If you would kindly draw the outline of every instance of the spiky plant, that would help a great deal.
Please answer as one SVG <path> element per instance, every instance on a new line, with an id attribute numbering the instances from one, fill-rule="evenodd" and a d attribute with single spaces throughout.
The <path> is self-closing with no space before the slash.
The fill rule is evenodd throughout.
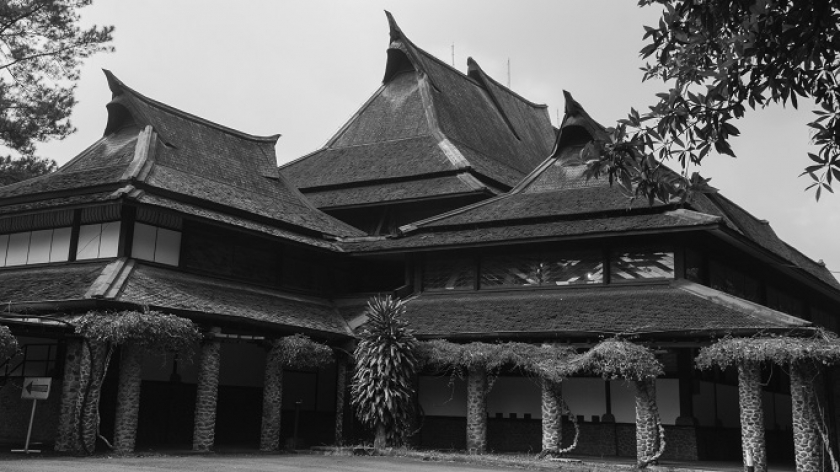
<path id="1" fill-rule="evenodd" d="M 413 401 L 415 390 L 413 380 L 417 369 L 416 350 L 417 342 L 406 321 L 402 319 L 405 309 L 403 302 L 390 296 L 375 296 L 368 302 L 368 321 L 360 336 L 360 341 L 355 351 L 356 366 L 351 385 L 352 404 L 360 421 L 376 431 L 374 449 L 379 450 L 387 446 L 396 446 L 402 444 L 408 435 L 414 410 Z"/>

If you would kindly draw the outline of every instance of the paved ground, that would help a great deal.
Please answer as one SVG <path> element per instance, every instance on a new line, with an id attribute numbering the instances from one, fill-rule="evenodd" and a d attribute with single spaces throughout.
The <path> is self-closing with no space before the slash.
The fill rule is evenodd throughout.
<path id="1" fill-rule="evenodd" d="M 196 456 L 176 457 L 168 456 L 124 458 L 72 458 L 62 457 L 42 458 L 32 457 L 10 458 L 6 456 L 0 458 L 0 472 L 158 472 L 162 471 L 183 472 L 276 472 L 311 471 L 338 472 L 475 472 L 497 472 L 511 469 L 455 463 L 425 462 L 417 460 L 388 457 L 354 457 L 307 455 L 282 455 L 278 456 Z"/>

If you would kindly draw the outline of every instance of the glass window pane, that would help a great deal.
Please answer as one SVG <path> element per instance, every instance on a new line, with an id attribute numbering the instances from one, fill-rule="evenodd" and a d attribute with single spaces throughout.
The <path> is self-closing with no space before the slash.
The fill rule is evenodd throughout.
<path id="1" fill-rule="evenodd" d="M 50 262 L 60 262 L 67 261 L 69 257 L 71 233 L 71 228 L 59 228 L 54 230 L 50 255 Z"/>
<path id="2" fill-rule="evenodd" d="M 154 259 L 155 262 L 177 266 L 179 261 L 181 234 L 180 232 L 161 228 L 157 228 L 157 240 Z"/>
<path id="3" fill-rule="evenodd" d="M 99 258 L 112 257 L 116 257 L 118 254 L 120 230 L 120 221 L 114 222 L 102 223 L 102 233 L 99 254 Z"/>
<path id="4" fill-rule="evenodd" d="M 423 286 L 425 290 L 446 290 L 473 289 L 475 282 L 475 261 L 471 258 L 448 258 L 446 259 L 432 259 L 425 261 L 423 277 Z"/>
<path id="5" fill-rule="evenodd" d="M 6 266 L 24 265 L 27 261 L 31 232 L 26 232 L 20 233 L 11 234 L 9 238 Z"/>
<path id="6" fill-rule="evenodd" d="M 563 253 L 547 255 L 541 263 L 547 266 L 541 271 L 545 272 L 543 284 L 560 285 L 571 285 L 599 283 L 603 283 L 603 264 L 601 252 L 595 251 L 582 251 L 574 253 Z"/>
<path id="7" fill-rule="evenodd" d="M 155 261 L 155 244 L 157 232 L 156 228 L 152 226 L 140 223 L 135 223 L 132 247 L 132 257 L 139 259 L 151 261 Z"/>
<path id="8" fill-rule="evenodd" d="M 630 250 L 613 253 L 611 259 L 611 276 L 613 281 L 654 279 L 665 278 L 673 278 L 674 272 L 674 257 L 673 252 L 644 248 Z"/>
<path id="9" fill-rule="evenodd" d="M 532 254 L 520 254 L 511 256 L 492 256 L 482 259 L 481 266 L 481 288 L 539 285 L 544 276 L 544 267 L 538 257 Z"/>
<path id="10" fill-rule="evenodd" d="M 40 230 L 38 231 L 33 231 L 31 235 L 29 252 L 27 264 L 48 263 L 49 259 L 53 230 Z"/>
<path id="11" fill-rule="evenodd" d="M 77 260 L 94 259 L 99 257 L 99 250 L 102 228 L 102 224 L 94 224 L 92 225 L 82 225 L 80 228 L 78 245 L 76 258 Z"/>
<path id="12" fill-rule="evenodd" d="M 0 235 L 0 267 L 6 267 L 6 255 L 8 247 L 9 235 Z"/>

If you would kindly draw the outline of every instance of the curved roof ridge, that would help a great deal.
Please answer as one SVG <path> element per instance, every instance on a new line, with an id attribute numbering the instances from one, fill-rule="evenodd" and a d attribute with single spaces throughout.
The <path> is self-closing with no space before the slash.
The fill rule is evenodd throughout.
<path id="1" fill-rule="evenodd" d="M 222 125 L 158 101 L 148 97 L 127 86 L 121 81 L 109 70 L 103 69 L 114 98 L 127 92 L 131 96 L 136 98 L 151 106 L 194 122 L 199 123 L 238 137 L 244 139 L 272 144 L 276 143 L 281 135 L 277 134 L 268 136 L 260 136 L 254 135 Z"/>
<path id="2" fill-rule="evenodd" d="M 430 59 L 443 66 L 450 71 L 456 73 L 456 75 L 473 84 L 478 86 L 483 89 L 480 83 L 468 75 L 451 65 L 431 54 L 418 46 L 409 39 L 397 24 L 392 14 L 386 10 L 385 12 L 389 22 L 391 42 L 399 41 L 405 44 L 409 47 L 408 54 L 422 54 L 424 58 Z M 413 65 L 417 66 L 415 57 L 411 57 Z M 422 67 L 422 63 L 419 65 Z"/>
<path id="3" fill-rule="evenodd" d="M 534 108 L 548 108 L 548 104 L 541 104 L 533 102 L 525 98 L 521 95 L 503 84 L 499 82 L 483 70 L 479 64 L 471 56 L 467 58 L 468 74 L 474 70 L 484 79 L 488 80 L 501 89 L 526 104 Z"/>

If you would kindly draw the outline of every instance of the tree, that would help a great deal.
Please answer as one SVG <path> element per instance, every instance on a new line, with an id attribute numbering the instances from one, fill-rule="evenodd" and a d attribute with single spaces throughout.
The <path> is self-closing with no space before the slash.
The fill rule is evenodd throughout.
<path id="1" fill-rule="evenodd" d="M 52 171 L 56 164 L 51 160 L 34 156 L 36 142 L 64 138 L 75 130 L 68 119 L 75 102 L 75 83 L 79 78 L 79 70 L 83 60 L 96 52 L 114 50 L 108 44 L 112 39 L 113 26 L 80 28 L 78 9 L 91 4 L 92 0 L 13 0 L 0 3 L 0 144 L 20 155 L 24 159 L 17 161 L 10 156 L 0 156 L 0 184 L 6 184 Z"/>
<path id="2" fill-rule="evenodd" d="M 589 161 L 588 177 L 607 175 L 611 182 L 617 182 L 635 197 L 667 201 L 674 197 L 684 200 L 694 191 L 715 191 L 698 174 L 688 175 L 688 165 L 700 163 L 713 151 L 735 157 L 729 139 L 741 133 L 732 123 L 749 109 L 775 104 L 798 106 L 800 97 L 811 99 L 816 103 L 813 142 L 820 150 L 815 154 L 809 153 L 811 163 L 802 174 L 810 177 L 817 200 L 824 190 L 832 192 L 832 182 L 840 177 L 840 54 L 840 2 L 833 0 L 798 2 L 794 0 L 714 0 L 699 2 L 688 0 L 639 0 L 639 6 L 662 5 L 664 9 L 657 26 L 645 26 L 646 45 L 641 51 L 642 57 L 654 60 L 643 67 L 645 81 L 659 79 L 670 86 L 668 90 L 657 94 L 657 100 L 648 112 L 640 113 L 634 109 L 610 131 L 609 139 L 598 141 L 588 147 L 585 156 Z M 677 159 L 683 170 L 681 176 L 661 168 L 663 161 Z"/>
<path id="3" fill-rule="evenodd" d="M 417 341 L 402 318 L 405 308 L 401 300 L 388 296 L 371 298 L 368 311 L 369 319 L 360 337 L 360 341 L 355 351 L 356 369 L 353 376 L 351 388 L 351 401 L 361 422 L 375 429 L 374 449 L 379 450 L 389 445 L 399 445 L 404 441 L 409 430 L 414 409 L 413 400 L 415 392 L 414 379 L 418 363 L 416 357 Z"/>

